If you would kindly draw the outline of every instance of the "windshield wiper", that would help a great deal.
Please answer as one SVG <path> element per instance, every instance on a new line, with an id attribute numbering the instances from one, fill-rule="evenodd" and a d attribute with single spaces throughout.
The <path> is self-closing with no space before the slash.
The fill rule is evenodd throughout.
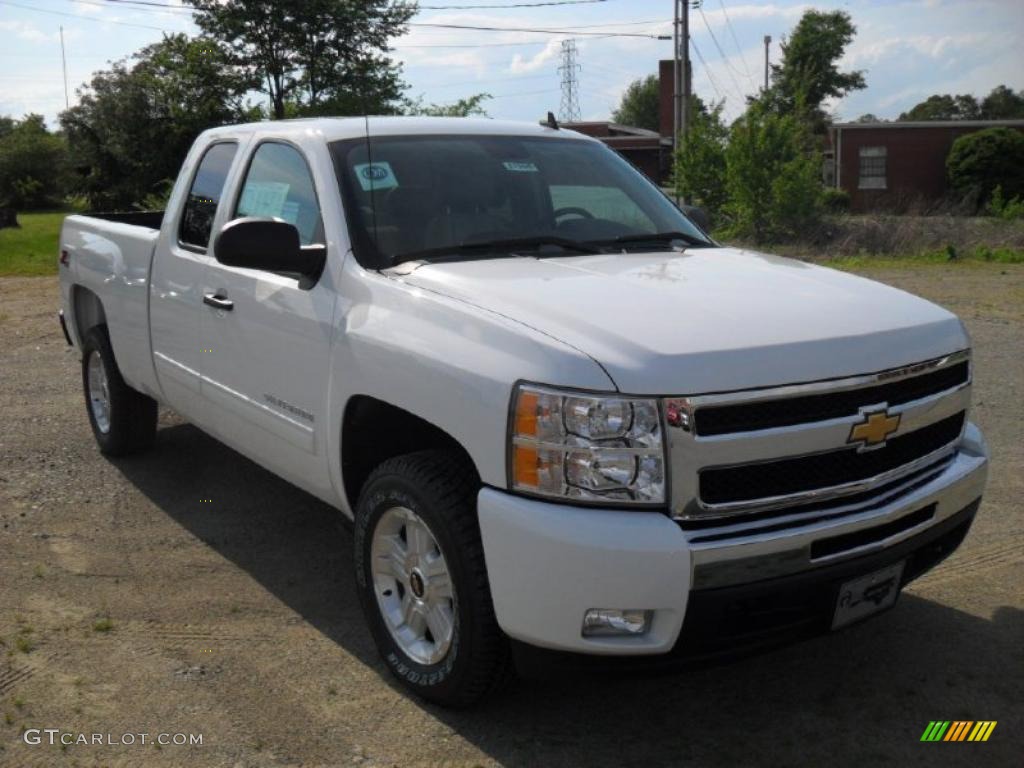
<path id="1" fill-rule="evenodd" d="M 606 240 L 586 241 L 592 244 L 614 244 L 618 245 L 639 244 L 650 242 L 665 243 L 680 240 L 692 245 L 700 246 L 711 245 L 708 241 L 693 235 L 676 231 L 652 233 L 622 236 Z"/>
<path id="2" fill-rule="evenodd" d="M 419 260 L 435 262 L 456 260 L 481 256 L 488 253 L 506 256 L 514 256 L 523 251 L 539 249 L 545 246 L 552 246 L 567 251 L 590 254 L 602 253 L 600 249 L 591 244 L 556 236 L 538 236 L 534 237 L 513 238 L 457 244 L 441 247 L 414 251 L 395 255 L 392 260 L 392 266 L 407 262 Z"/>

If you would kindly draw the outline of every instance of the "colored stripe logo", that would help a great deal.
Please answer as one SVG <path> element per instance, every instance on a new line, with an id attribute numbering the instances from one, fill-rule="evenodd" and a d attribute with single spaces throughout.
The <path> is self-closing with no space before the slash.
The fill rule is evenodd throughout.
<path id="1" fill-rule="evenodd" d="M 988 740 L 998 721 L 930 721 L 921 737 L 922 742 L 950 741 L 954 742 L 971 741 L 979 742 Z"/>

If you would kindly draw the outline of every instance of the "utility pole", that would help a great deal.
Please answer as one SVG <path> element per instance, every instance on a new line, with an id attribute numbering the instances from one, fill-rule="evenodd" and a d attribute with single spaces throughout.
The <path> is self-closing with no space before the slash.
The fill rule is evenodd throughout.
<path id="1" fill-rule="evenodd" d="M 689 4 L 691 0 L 674 0 L 674 62 L 673 73 L 674 77 L 673 104 L 674 111 L 673 128 L 673 145 L 676 146 L 685 141 L 688 131 L 690 94 L 689 28 Z"/>
<path id="2" fill-rule="evenodd" d="M 67 76 L 66 59 L 62 24 L 59 28 L 62 58 L 64 89 L 66 109 L 69 109 L 69 101 Z"/>
<path id="3" fill-rule="evenodd" d="M 577 74 L 581 68 L 576 61 L 577 48 L 574 39 L 566 39 L 561 42 L 562 54 L 562 62 L 558 69 L 561 74 L 561 86 L 562 92 L 559 118 L 563 122 L 578 122 L 582 119 L 579 101 Z"/>
<path id="4" fill-rule="evenodd" d="M 765 35 L 764 38 L 765 53 L 764 60 L 764 91 L 767 92 L 769 87 L 769 50 L 772 39 L 770 35 Z"/>

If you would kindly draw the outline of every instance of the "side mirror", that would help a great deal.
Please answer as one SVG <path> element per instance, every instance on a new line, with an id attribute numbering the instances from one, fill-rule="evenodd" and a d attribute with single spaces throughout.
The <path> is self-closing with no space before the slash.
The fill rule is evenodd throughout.
<path id="1" fill-rule="evenodd" d="M 681 209 L 686 216 L 706 233 L 710 234 L 710 220 L 708 214 L 704 209 L 697 206 L 682 205 Z"/>
<path id="2" fill-rule="evenodd" d="M 227 222 L 217 235 L 214 242 L 214 255 L 217 261 L 225 265 L 275 272 L 296 273 L 305 276 L 319 275 L 323 268 L 327 249 L 322 245 L 302 247 L 298 231 L 295 226 L 279 219 L 246 217 Z"/>

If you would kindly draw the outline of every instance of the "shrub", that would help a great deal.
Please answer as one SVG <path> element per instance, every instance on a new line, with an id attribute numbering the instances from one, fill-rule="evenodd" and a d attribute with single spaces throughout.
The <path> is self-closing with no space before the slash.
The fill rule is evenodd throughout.
<path id="1" fill-rule="evenodd" d="M 726 146 L 729 132 L 722 120 L 721 115 L 723 104 L 716 104 L 709 110 L 693 110 L 693 119 L 685 142 L 681 142 L 674 159 L 674 182 L 676 195 L 691 205 L 699 206 L 707 212 L 713 227 L 727 201 L 726 180 Z"/>
<path id="2" fill-rule="evenodd" d="M 733 124 L 726 153 L 728 202 L 725 208 L 733 220 L 732 234 L 741 237 L 750 237 L 759 243 L 789 239 L 818 223 L 822 211 L 821 160 L 807 128 L 793 116 L 769 112 L 755 104 Z"/>
<path id="3" fill-rule="evenodd" d="M 986 208 L 987 213 L 992 216 L 1005 220 L 1024 219 L 1024 200 L 1019 196 L 1015 196 L 1009 200 L 1005 199 L 1001 185 L 997 185 Z"/>
<path id="4" fill-rule="evenodd" d="M 831 213 L 843 213 L 849 211 L 850 202 L 850 198 L 849 194 L 846 190 L 841 188 L 827 187 L 822 191 L 822 204 L 825 210 Z"/>
<path id="5" fill-rule="evenodd" d="M 950 184 L 960 195 L 982 201 L 990 198 L 997 187 L 1001 187 L 1001 194 L 1010 199 L 1024 194 L 1024 132 L 1006 127 L 995 127 L 961 136 L 954 142 L 946 161 L 947 172 Z"/>

